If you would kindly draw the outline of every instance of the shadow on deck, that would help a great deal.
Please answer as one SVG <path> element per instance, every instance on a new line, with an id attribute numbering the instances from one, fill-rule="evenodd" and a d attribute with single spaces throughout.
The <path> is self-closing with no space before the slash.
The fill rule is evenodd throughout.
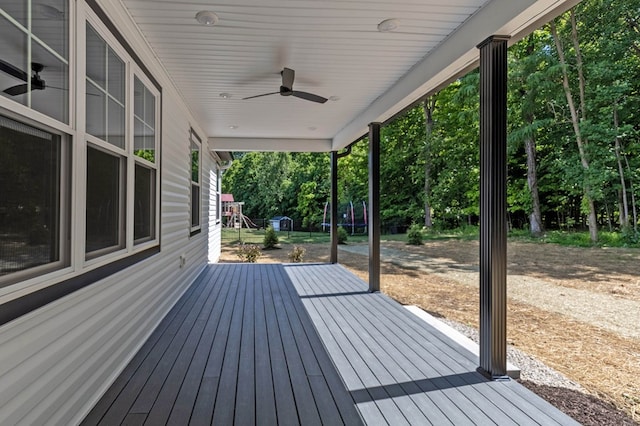
<path id="1" fill-rule="evenodd" d="M 367 285 L 341 266 L 325 264 L 218 264 L 208 266 L 176 305 L 86 418 L 84 424 L 216 425 L 291 424 L 313 425 L 402 424 L 427 425 L 498 424 L 502 425 L 553 424 L 578 424 L 514 381 L 491 382 L 475 371 L 477 363 L 475 356 L 383 294 L 367 293 Z"/>

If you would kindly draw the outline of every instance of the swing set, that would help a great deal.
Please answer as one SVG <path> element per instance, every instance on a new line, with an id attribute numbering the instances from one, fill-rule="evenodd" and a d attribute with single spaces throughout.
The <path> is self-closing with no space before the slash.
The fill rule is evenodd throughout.
<path id="1" fill-rule="evenodd" d="M 344 228 L 348 231 L 351 230 L 350 235 L 363 234 L 367 234 L 368 230 L 366 201 L 362 201 L 362 209 L 357 211 L 352 200 L 341 210 L 344 211 L 340 222 L 337 225 Z M 328 232 L 332 223 L 327 221 L 327 214 L 330 203 L 327 201 L 324 206 L 323 220 L 321 225 L 323 232 Z"/>

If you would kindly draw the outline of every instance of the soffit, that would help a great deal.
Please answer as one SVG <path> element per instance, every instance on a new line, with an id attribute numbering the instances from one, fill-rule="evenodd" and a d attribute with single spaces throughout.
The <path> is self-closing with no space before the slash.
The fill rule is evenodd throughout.
<path id="1" fill-rule="evenodd" d="M 531 0 L 362 1 L 340 0 L 241 0 L 208 2 L 185 0 L 121 0 L 216 149 L 296 150 L 323 151 L 344 147 L 364 133 L 369 122 L 386 120 L 420 98 L 475 66 L 478 56 L 476 45 L 492 34 L 509 35 L 516 40 L 578 1 Z M 284 66 L 296 71 L 294 89 L 340 99 L 322 104 L 276 95 L 247 100 L 241 98 L 279 90 L 281 80 L 280 71 Z M 204 26 L 196 23 L 195 16 L 199 10 L 212 10 L 220 19 L 215 26 Z M 384 33 L 377 30 L 378 23 L 389 18 L 398 19 L 399 29 Z M 221 97 L 223 93 L 231 95 L 227 100 Z"/>

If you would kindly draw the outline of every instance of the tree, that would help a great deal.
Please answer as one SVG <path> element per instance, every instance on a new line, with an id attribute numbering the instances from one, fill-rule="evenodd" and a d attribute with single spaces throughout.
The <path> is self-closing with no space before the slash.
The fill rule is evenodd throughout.
<path id="1" fill-rule="evenodd" d="M 571 9 L 569 12 L 570 37 L 573 44 L 576 62 L 579 96 L 580 103 L 576 106 L 572 89 L 569 82 L 569 76 L 568 67 L 562 42 L 559 37 L 555 19 L 551 21 L 550 26 L 551 31 L 557 52 L 562 74 L 562 84 L 571 116 L 571 121 L 580 158 L 581 164 L 585 172 L 583 187 L 585 200 L 588 206 L 588 213 L 589 215 L 588 224 L 590 236 L 592 242 L 598 242 L 597 219 L 594 198 L 589 180 L 590 161 L 587 155 L 587 148 L 588 142 L 582 133 L 581 124 L 585 119 L 586 115 L 585 94 L 585 88 L 586 82 L 583 71 L 582 55 L 578 38 L 575 9 Z"/>
<path id="2" fill-rule="evenodd" d="M 437 93 L 436 93 L 424 99 L 423 104 L 423 108 L 425 120 L 425 132 L 424 155 L 424 226 L 428 228 L 432 228 L 431 203 L 431 168 L 432 162 L 431 157 L 434 120 L 433 122 L 433 115 L 437 102 Z"/>

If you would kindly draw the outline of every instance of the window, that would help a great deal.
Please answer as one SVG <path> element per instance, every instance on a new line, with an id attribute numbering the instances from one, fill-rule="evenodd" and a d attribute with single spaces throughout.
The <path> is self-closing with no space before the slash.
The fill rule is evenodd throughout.
<path id="1" fill-rule="evenodd" d="M 219 166 L 216 169 L 216 223 L 221 223 L 221 212 L 222 208 L 221 201 L 221 194 L 222 174 L 222 170 Z"/>
<path id="2" fill-rule="evenodd" d="M 87 135 L 86 230 L 86 258 L 90 259 L 123 249 L 131 249 L 131 240 L 134 246 L 156 240 L 157 206 L 157 148 L 158 94 L 146 84 L 141 72 L 139 76 L 135 65 L 122 59 L 126 54 L 111 46 L 93 25 L 86 23 L 86 127 Z"/>
<path id="3" fill-rule="evenodd" d="M 136 164 L 135 169 L 134 219 L 134 242 L 137 244 L 154 239 L 155 235 L 155 170 L 149 168 L 142 165 Z"/>
<path id="4" fill-rule="evenodd" d="M 135 171 L 134 184 L 135 188 L 134 199 L 134 242 L 138 244 L 155 238 L 155 223 L 156 211 L 155 207 L 156 193 L 156 173 L 155 168 L 156 164 L 156 97 L 136 75 L 134 81 L 134 139 Z"/>
<path id="5" fill-rule="evenodd" d="M 68 214 L 68 187 L 66 183 L 68 174 L 67 147 L 63 136 L 0 115 L 0 195 L 0 277 L 0 283 L 4 284 L 8 282 L 8 274 L 12 280 L 23 279 L 34 273 L 40 273 L 66 265 L 68 261 L 68 245 L 66 241 L 66 222 L 63 218 Z"/>
<path id="6" fill-rule="evenodd" d="M 191 129 L 190 146 L 191 180 L 191 228 L 192 234 L 199 231 L 200 227 L 200 180 L 200 153 L 201 141 L 197 135 Z"/>
<path id="7" fill-rule="evenodd" d="M 48 0 L 45 4 L 28 2 L 24 0 L 3 0 L 0 10 L 0 27 L 1 53 L 0 60 L 0 95 L 47 115 L 63 123 L 69 123 L 69 0 Z"/>
<path id="8" fill-rule="evenodd" d="M 124 247 L 124 201 L 123 180 L 125 173 L 124 160 L 120 157 L 89 146 L 87 150 L 86 221 L 86 252 L 98 254 Z"/>
<path id="9" fill-rule="evenodd" d="M 113 145 L 120 148 L 125 148 L 125 64 L 88 23 L 86 29 L 86 120 L 88 133 Z"/>

